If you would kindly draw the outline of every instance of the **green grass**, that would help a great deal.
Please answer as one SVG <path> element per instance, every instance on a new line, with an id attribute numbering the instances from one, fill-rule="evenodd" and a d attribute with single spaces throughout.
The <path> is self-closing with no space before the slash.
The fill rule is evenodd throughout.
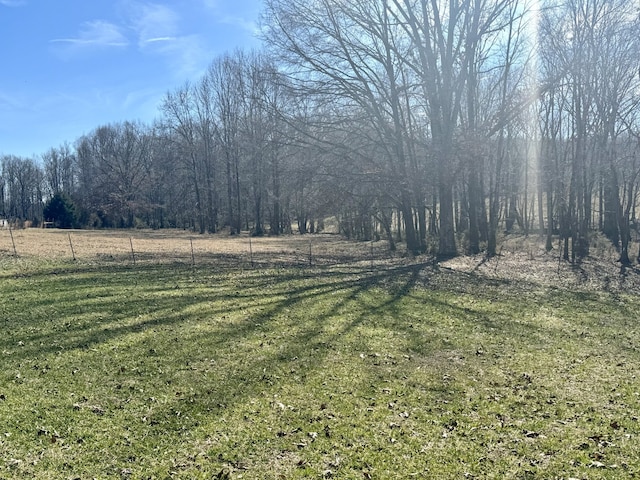
<path id="1" fill-rule="evenodd" d="M 7 264 L 0 278 L 0 479 L 181 478 L 287 479 L 292 478 L 386 479 L 402 478 L 631 478 L 639 474 L 640 338 L 638 297 L 491 281 L 416 265 L 374 272 L 355 269 L 291 269 L 218 272 L 179 265 L 121 266 Z"/>

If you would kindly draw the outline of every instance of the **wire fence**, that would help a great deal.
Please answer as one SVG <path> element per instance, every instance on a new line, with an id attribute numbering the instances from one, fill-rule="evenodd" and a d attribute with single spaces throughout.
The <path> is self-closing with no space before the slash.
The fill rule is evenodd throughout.
<path id="1" fill-rule="evenodd" d="M 393 273 L 399 267 L 431 267 L 424 280 L 433 285 L 441 281 L 444 288 L 455 290 L 468 281 L 459 282 L 458 276 L 492 279 L 496 281 L 527 286 L 554 286 L 611 292 L 640 292 L 640 265 L 625 266 L 616 261 L 618 253 L 603 241 L 601 245 L 593 245 L 594 255 L 576 264 L 559 260 L 561 252 L 560 247 L 549 253 L 545 249 L 544 239 L 520 236 L 503 243 L 498 257 L 489 259 L 483 256 L 463 256 L 436 262 L 435 257 L 429 255 L 413 257 L 391 252 L 386 241 L 361 242 L 347 240 L 336 234 L 287 235 L 274 237 L 252 237 L 245 233 L 233 236 L 224 233 L 199 235 L 187 231 L 173 230 L 110 230 L 0 229 L 0 271 L 14 272 L 23 265 L 45 262 L 100 266 L 130 266 L 140 268 L 146 265 L 188 266 L 221 270 L 236 270 L 276 268 L 302 268 L 345 267 L 351 269 Z M 634 243 L 633 251 L 638 252 L 639 245 Z"/>
<path id="2" fill-rule="evenodd" d="M 195 235 L 191 232 L 166 230 L 159 231 L 143 230 L 105 230 L 5 229 L 0 232 L 0 259 L 44 259 L 52 261 L 68 261 L 108 264 L 112 263 L 137 265 L 166 263 L 197 266 L 208 265 L 229 268 L 313 267 L 361 264 L 373 267 L 398 258 L 389 251 L 387 241 L 350 241 L 334 234 L 291 235 L 274 237 L 252 237 L 245 233 L 233 236 L 227 234 Z"/>

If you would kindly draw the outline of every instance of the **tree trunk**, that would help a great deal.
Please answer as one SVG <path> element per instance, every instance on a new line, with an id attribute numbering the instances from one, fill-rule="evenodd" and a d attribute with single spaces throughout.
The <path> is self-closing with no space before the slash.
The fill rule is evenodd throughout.
<path id="1" fill-rule="evenodd" d="M 389 245 L 389 250 L 393 252 L 396 251 L 396 245 L 393 237 L 393 233 L 391 223 L 391 218 L 386 214 L 384 209 L 380 209 L 380 220 L 384 230 L 386 234 Z M 391 210 L 391 216 L 394 214 Z"/>
<path id="2" fill-rule="evenodd" d="M 438 188 L 440 204 L 440 224 L 439 245 L 438 256 L 441 258 L 451 258 L 457 256 L 457 250 L 455 236 L 453 208 L 453 189 L 451 183 L 442 179 Z"/>
<path id="3" fill-rule="evenodd" d="M 401 209 L 404 220 L 405 230 L 405 237 L 407 249 L 408 252 L 413 255 L 418 255 L 420 252 L 420 244 L 414 224 L 413 217 L 413 211 L 411 207 L 410 198 L 411 198 L 408 192 L 402 192 L 402 200 Z"/>
<path id="4" fill-rule="evenodd" d="M 602 202 L 604 207 L 603 218 L 603 226 L 602 231 L 618 250 L 620 246 L 620 236 L 618 216 L 619 198 L 619 188 L 617 180 L 617 175 L 612 165 L 607 171 L 606 177 L 604 181 L 603 196 Z"/>
<path id="5" fill-rule="evenodd" d="M 553 181 L 551 180 L 551 176 L 549 173 L 548 178 L 546 197 L 547 221 L 547 226 L 546 239 L 545 250 L 548 252 L 552 250 L 553 246 L 552 241 L 553 231 L 555 227 L 554 217 L 553 198 Z"/>
<path id="6" fill-rule="evenodd" d="M 480 251 L 480 240 L 478 220 L 481 198 L 479 198 L 478 172 L 473 167 L 469 173 L 469 186 L 468 190 L 469 204 L 469 242 L 468 253 L 472 255 L 478 254 Z"/>
<path id="7" fill-rule="evenodd" d="M 228 212 L 227 223 L 230 229 L 230 232 L 232 235 L 236 233 L 234 229 L 235 228 L 234 217 L 233 189 L 232 165 L 230 156 L 231 155 L 227 154 L 226 163 L 226 170 L 227 192 L 227 206 Z"/>

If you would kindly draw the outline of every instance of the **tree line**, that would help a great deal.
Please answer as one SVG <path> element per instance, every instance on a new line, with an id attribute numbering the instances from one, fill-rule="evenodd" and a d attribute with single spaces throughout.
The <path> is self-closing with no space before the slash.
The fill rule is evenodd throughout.
<path id="1" fill-rule="evenodd" d="M 574 261 L 589 255 L 591 233 L 601 230 L 619 250 L 622 263 L 631 263 L 630 243 L 637 226 L 640 156 L 640 12 L 626 0 L 568 0 L 564 1 L 484 0 L 265 0 L 262 51 L 234 51 L 215 58 L 204 75 L 165 94 L 154 123 L 126 122 L 101 126 L 70 144 L 52 148 L 39 160 L 3 155 L 0 185 L 0 215 L 35 222 L 44 221 L 44 206 L 55 197 L 75 206 L 74 226 L 98 228 L 122 227 L 187 228 L 202 233 L 227 229 L 233 234 L 247 229 L 254 235 L 320 231 L 330 218 L 345 236 L 365 240 L 383 237 L 393 250 L 400 241 L 412 255 L 430 251 L 444 258 L 461 253 L 497 255 L 498 235 L 515 231 L 544 235 L 549 251 L 558 238 L 563 258 Z"/>

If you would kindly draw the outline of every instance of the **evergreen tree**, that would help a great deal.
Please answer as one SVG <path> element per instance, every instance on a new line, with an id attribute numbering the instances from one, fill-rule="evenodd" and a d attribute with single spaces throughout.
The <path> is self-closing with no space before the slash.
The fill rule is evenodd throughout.
<path id="1" fill-rule="evenodd" d="M 46 204 L 43 211 L 45 220 L 52 221 L 57 228 L 73 228 L 77 222 L 76 209 L 73 200 L 67 195 L 63 193 L 56 193 Z"/>

